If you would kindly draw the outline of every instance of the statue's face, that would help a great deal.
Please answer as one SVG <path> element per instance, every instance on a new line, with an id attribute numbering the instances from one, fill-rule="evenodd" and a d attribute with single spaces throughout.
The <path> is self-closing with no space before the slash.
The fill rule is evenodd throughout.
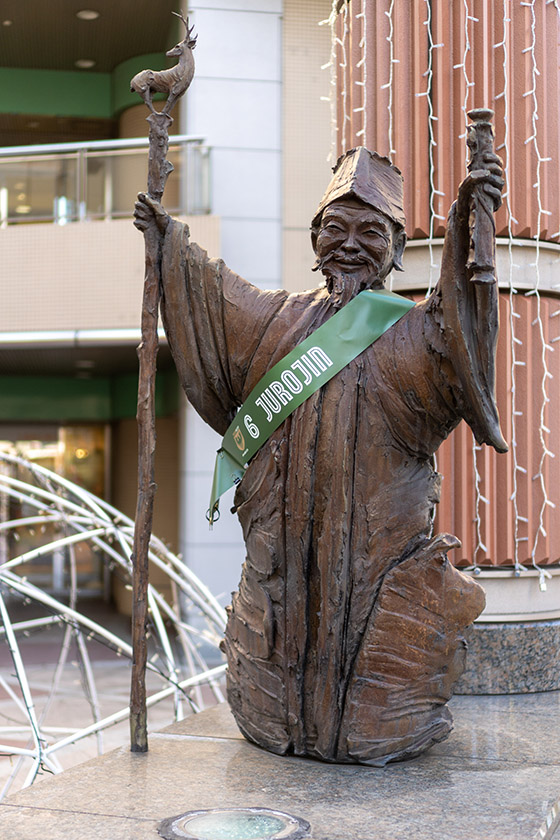
<path id="1" fill-rule="evenodd" d="M 316 242 L 316 252 L 320 269 L 328 280 L 340 275 L 354 279 L 359 279 L 359 285 L 363 288 L 381 287 L 393 264 L 395 227 L 385 216 L 357 199 L 348 198 L 335 201 L 324 210 Z"/>

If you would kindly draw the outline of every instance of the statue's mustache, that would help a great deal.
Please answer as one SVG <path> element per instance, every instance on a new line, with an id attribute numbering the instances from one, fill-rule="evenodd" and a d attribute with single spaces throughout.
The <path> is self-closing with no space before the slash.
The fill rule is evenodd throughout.
<path id="1" fill-rule="evenodd" d="M 338 274 L 341 273 L 339 268 L 333 268 L 329 265 L 334 261 L 338 260 L 342 262 L 346 262 L 349 265 L 365 265 L 369 271 L 376 272 L 377 268 L 376 262 L 367 254 L 363 252 L 357 255 L 352 256 L 338 251 L 333 251 L 321 257 L 318 256 L 312 270 L 315 271 L 319 270 L 326 275 Z"/>
<path id="2" fill-rule="evenodd" d="M 369 255 L 362 253 L 354 255 L 345 254 L 338 251 L 333 251 L 321 257 L 317 256 L 317 260 L 312 270 L 315 271 L 319 270 L 325 277 L 327 288 L 335 305 L 340 305 L 344 295 L 354 297 L 359 291 L 375 282 L 379 272 L 379 267 Z M 358 267 L 364 270 L 357 274 L 352 268 Z M 345 272 L 344 263 L 346 263 L 347 269 Z"/>

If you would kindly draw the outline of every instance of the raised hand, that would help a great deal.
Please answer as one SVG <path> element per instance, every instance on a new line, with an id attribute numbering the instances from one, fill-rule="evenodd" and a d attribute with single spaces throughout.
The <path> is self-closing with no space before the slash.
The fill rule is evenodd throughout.
<path id="1" fill-rule="evenodd" d="M 134 224 L 140 231 L 144 232 L 152 226 L 156 226 L 160 233 L 164 233 L 171 218 L 160 203 L 151 198 L 146 192 L 140 192 L 134 206 Z"/>
<path id="2" fill-rule="evenodd" d="M 502 202 L 502 191 L 504 186 L 503 165 L 501 158 L 493 152 L 486 152 L 483 156 L 485 168 L 475 169 L 468 174 L 459 187 L 457 201 L 457 210 L 460 217 L 468 217 L 470 211 L 471 201 L 476 188 L 480 185 L 485 194 L 489 196 L 492 202 L 494 213 L 498 210 Z"/>

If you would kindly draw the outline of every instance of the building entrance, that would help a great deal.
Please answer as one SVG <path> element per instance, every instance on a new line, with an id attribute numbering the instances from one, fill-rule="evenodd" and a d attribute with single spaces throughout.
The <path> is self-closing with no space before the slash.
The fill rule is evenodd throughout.
<path id="1" fill-rule="evenodd" d="M 78 425 L 34 424 L 0 424 L 0 449 L 20 455 L 30 462 L 43 466 L 101 498 L 107 499 L 109 484 L 109 455 L 110 427 L 106 424 L 85 423 Z M 76 575 L 80 596 L 99 596 L 108 592 L 108 582 L 105 578 L 101 554 L 97 553 L 89 542 L 56 548 L 49 554 L 28 560 L 27 578 L 35 584 L 58 597 L 70 591 L 70 575 Z M 32 524 L 24 524 L 16 530 L 0 531 L 0 563 L 21 555 L 49 542 L 65 536 L 63 524 L 44 522 L 39 530 Z M 36 500 L 27 498 L 24 492 L 19 500 L 0 493 L 0 522 L 8 522 L 18 518 L 33 517 L 38 511 Z M 29 481 L 26 469 L 5 463 L 0 465 L 3 471 L 9 470 L 14 479 Z"/>

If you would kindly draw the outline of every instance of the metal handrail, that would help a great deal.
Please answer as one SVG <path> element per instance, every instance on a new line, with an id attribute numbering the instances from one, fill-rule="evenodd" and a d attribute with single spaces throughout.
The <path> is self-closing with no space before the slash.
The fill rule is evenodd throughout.
<path id="1" fill-rule="evenodd" d="M 126 206 L 134 200 L 130 192 L 127 170 L 119 170 L 120 161 L 136 159 L 148 149 L 149 141 L 147 137 L 131 138 L 6 147 L 0 148 L 0 228 L 35 222 L 64 224 L 103 219 L 117 219 L 129 215 L 129 210 L 123 211 L 123 196 Z M 201 136 L 178 134 L 169 137 L 169 150 L 174 153 L 179 177 L 174 206 L 168 208 L 172 213 L 205 214 L 210 212 L 209 149 Z M 27 194 L 17 196 L 21 206 L 26 205 L 25 210 L 18 208 L 15 196 L 20 189 L 18 180 L 22 182 L 21 193 Z M 103 169 L 89 170 L 90 162 L 96 160 Z"/>
<path id="2" fill-rule="evenodd" d="M 18 156 L 26 156 L 35 153 L 41 148 L 41 154 L 55 154 L 92 149 L 122 149 L 140 147 L 148 147 L 149 143 L 148 137 L 138 137 L 136 138 L 129 138 L 61 143 L 26 145 L 6 147 L 0 147 L 0 158 Z M 169 136 L 170 145 L 183 144 L 181 143 L 204 144 L 204 138 L 199 136 L 180 134 Z"/>

